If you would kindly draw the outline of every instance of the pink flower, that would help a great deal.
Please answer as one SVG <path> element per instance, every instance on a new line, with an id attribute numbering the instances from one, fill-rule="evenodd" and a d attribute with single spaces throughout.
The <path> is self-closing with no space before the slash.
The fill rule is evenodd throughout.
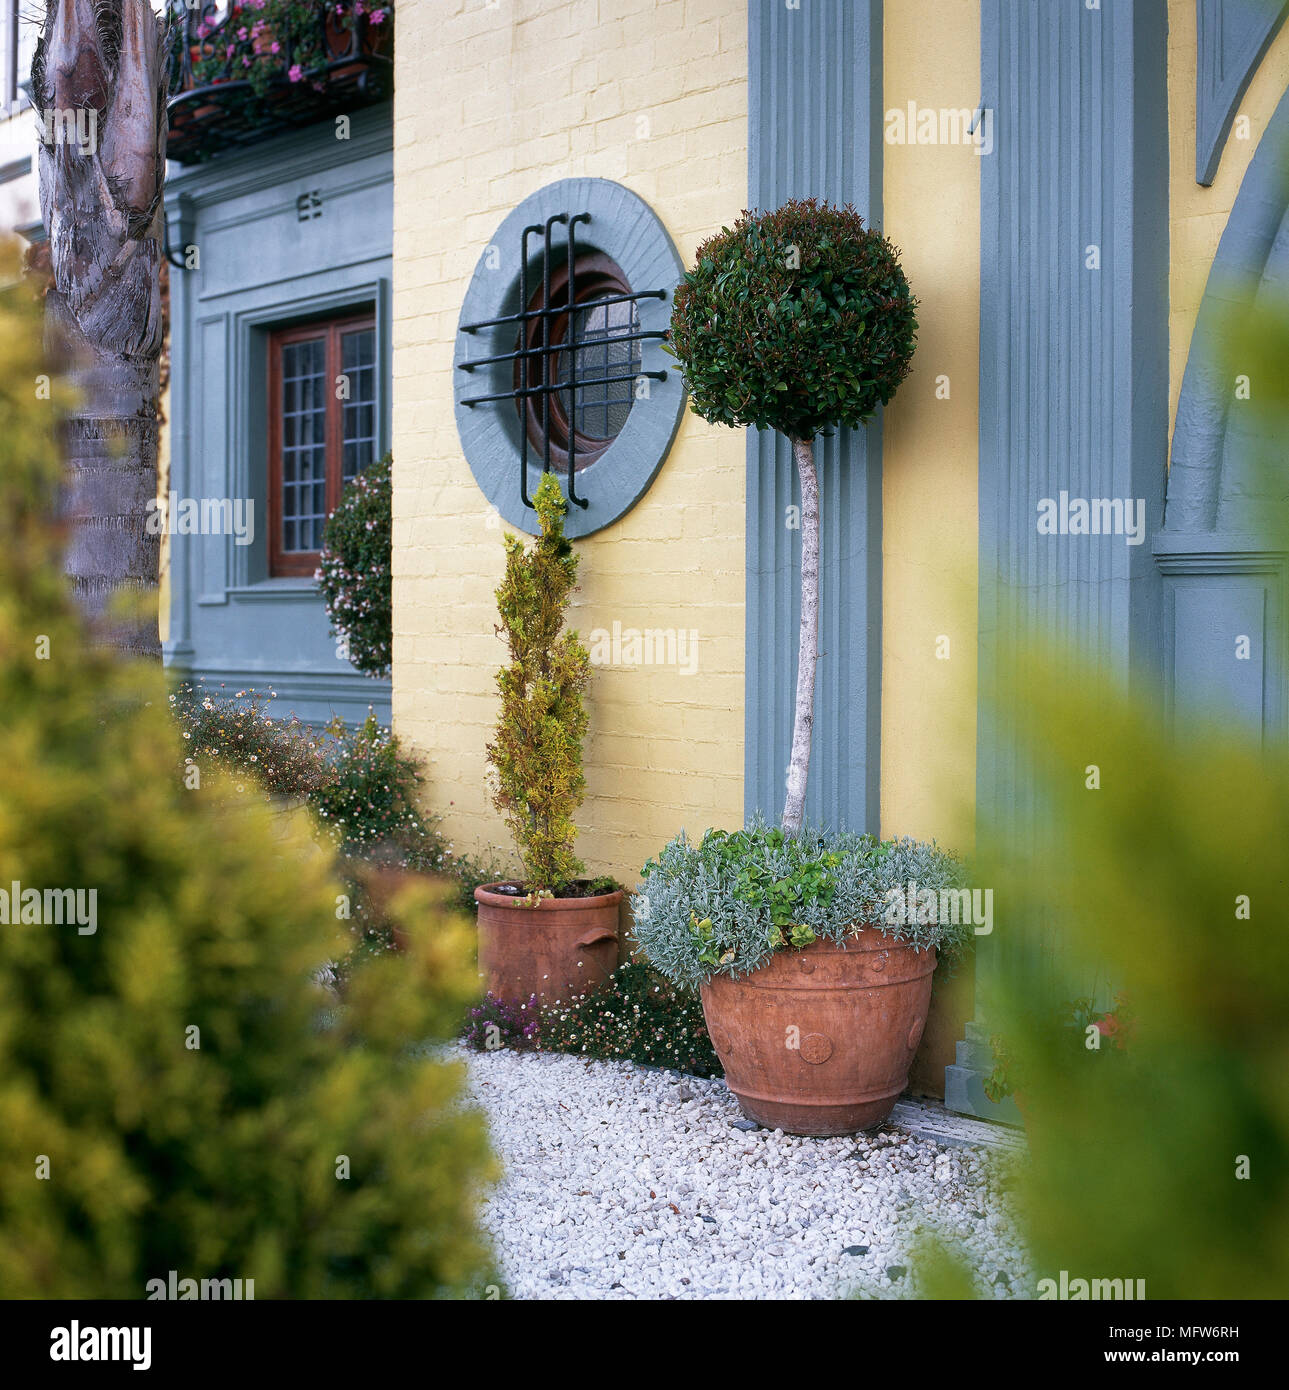
<path id="1" fill-rule="evenodd" d="M 293 83 L 297 83 L 302 80 L 303 76 L 302 67 L 298 64 L 294 64 L 288 71 L 288 78 Z"/>
<path id="2" fill-rule="evenodd" d="M 243 26 L 237 30 L 237 38 L 241 41 L 245 42 L 248 38 L 248 30 Z"/>
<path id="3" fill-rule="evenodd" d="M 385 11 L 382 9 L 377 9 L 371 12 L 370 19 L 373 25 L 383 24 L 385 17 Z"/>
<path id="4" fill-rule="evenodd" d="M 274 41 L 270 46 L 270 50 L 273 54 L 277 54 L 280 50 L 280 44 L 278 41 Z"/>

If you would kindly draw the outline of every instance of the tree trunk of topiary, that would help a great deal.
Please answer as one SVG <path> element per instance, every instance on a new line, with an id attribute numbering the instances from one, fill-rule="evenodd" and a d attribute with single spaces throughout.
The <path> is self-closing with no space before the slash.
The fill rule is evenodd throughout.
<path id="1" fill-rule="evenodd" d="M 792 447 L 800 481 L 801 503 L 801 581 L 799 653 L 792 747 L 787 779 L 787 792 L 782 820 L 783 830 L 798 832 L 802 826 L 813 729 L 815 679 L 818 650 L 819 599 L 819 493 L 811 440 L 792 440 Z"/>
<path id="2" fill-rule="evenodd" d="M 48 0 L 46 25 L 33 62 L 33 97 L 44 131 L 39 150 L 41 209 L 50 245 L 54 284 L 47 296 L 47 335 L 57 358 L 64 361 L 80 399 L 65 421 L 63 448 L 67 472 L 64 505 L 69 531 L 65 563 L 76 601 L 98 641 L 133 654 L 160 657 L 155 607 L 123 622 L 108 617 L 107 606 L 114 593 L 127 590 L 153 601 L 158 591 L 159 533 L 150 523 L 149 504 L 156 496 L 159 372 L 163 314 L 159 278 L 164 236 L 162 197 L 166 128 L 166 26 L 145 0 Z"/>

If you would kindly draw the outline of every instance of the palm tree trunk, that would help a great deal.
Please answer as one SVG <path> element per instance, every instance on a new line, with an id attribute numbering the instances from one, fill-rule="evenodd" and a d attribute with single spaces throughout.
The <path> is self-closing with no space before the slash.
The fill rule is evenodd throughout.
<path id="1" fill-rule="evenodd" d="M 809 440 L 793 440 L 792 447 L 800 481 L 802 542 L 799 651 L 793 736 L 782 825 L 784 830 L 795 833 L 802 827 L 813 730 L 815 682 L 818 648 L 819 602 L 819 489 L 813 457 L 813 443 Z"/>
<path id="2" fill-rule="evenodd" d="M 160 538 L 156 511 L 157 417 L 162 311 L 159 271 L 164 247 L 163 194 L 166 127 L 166 26 L 145 0 L 49 0 L 45 25 L 33 63 L 33 100 L 42 126 L 39 158 L 41 209 L 50 246 L 54 283 L 47 297 L 47 332 L 55 358 L 64 362 L 80 400 L 65 423 L 67 555 L 65 563 L 78 603 L 97 640 L 131 653 L 160 657 L 156 608 Z M 108 602 L 130 590 L 138 601 L 127 615 Z"/>

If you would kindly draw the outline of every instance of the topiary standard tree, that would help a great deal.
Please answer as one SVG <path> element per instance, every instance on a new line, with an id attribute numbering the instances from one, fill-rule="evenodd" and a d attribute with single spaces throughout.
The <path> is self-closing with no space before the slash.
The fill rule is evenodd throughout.
<path id="1" fill-rule="evenodd" d="M 813 200 L 791 200 L 774 212 L 756 215 L 745 211 L 732 229 L 725 228 L 698 248 L 695 265 L 676 291 L 669 348 L 679 362 L 695 412 L 710 422 L 780 431 L 791 442 L 801 487 L 801 619 L 793 738 L 782 824 L 790 832 L 801 828 L 811 748 L 819 609 L 819 497 L 812 442 L 824 429 L 861 426 L 892 397 L 909 370 L 916 337 L 916 305 L 892 244 L 867 227 L 852 207 L 838 208 Z"/>

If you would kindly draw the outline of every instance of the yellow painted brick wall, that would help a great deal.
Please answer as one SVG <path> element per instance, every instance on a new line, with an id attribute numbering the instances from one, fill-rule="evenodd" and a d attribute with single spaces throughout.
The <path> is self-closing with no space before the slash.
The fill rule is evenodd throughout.
<path id="1" fill-rule="evenodd" d="M 505 654 L 495 630 L 494 590 L 503 570 L 502 534 L 462 455 L 453 415 L 452 347 L 461 304 L 479 254 L 509 211 L 528 194 L 558 178 L 590 176 L 620 181 L 650 203 L 689 265 L 698 242 L 735 217 L 746 201 L 746 7 L 739 0 L 401 0 L 396 62 L 393 333 L 394 361 L 394 719 L 396 730 L 429 760 L 427 798 L 459 848 L 510 847 L 484 792 L 485 750 L 496 715 L 494 675 Z M 711 427 L 687 413 L 667 462 L 642 501 L 617 524 L 577 544 L 582 565 L 572 621 L 582 634 L 613 627 L 698 629 L 698 674 L 686 676 L 667 666 L 594 668 L 579 851 L 590 869 L 633 881 L 644 860 L 679 830 L 741 823 L 743 795 L 744 433 Z"/>
<path id="2" fill-rule="evenodd" d="M 1170 438 L 1196 318 L 1219 242 L 1256 147 L 1289 81 L 1289 26 L 1281 30 L 1269 47 L 1240 104 L 1212 186 L 1205 188 L 1195 183 L 1196 19 L 1193 0 L 1169 0 L 1168 87 L 1170 137 Z"/>

